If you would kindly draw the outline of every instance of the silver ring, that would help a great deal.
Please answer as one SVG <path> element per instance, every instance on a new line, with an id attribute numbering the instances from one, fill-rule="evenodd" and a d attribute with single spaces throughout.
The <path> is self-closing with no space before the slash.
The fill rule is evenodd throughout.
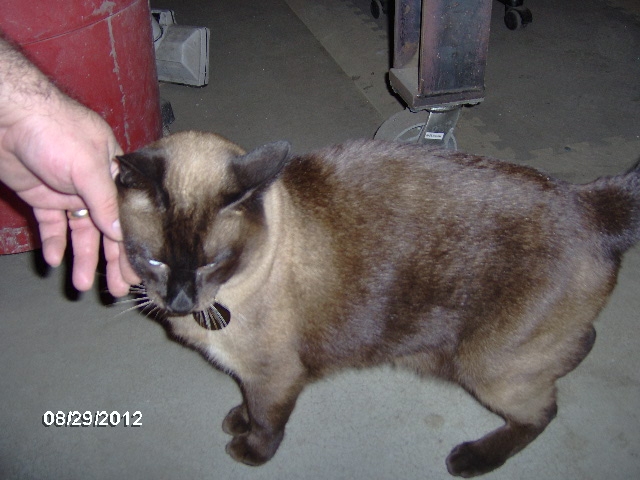
<path id="1" fill-rule="evenodd" d="M 68 211 L 67 210 L 68 218 L 71 219 L 78 219 L 85 218 L 89 216 L 89 212 L 88 209 L 78 209 L 80 210 Z"/>

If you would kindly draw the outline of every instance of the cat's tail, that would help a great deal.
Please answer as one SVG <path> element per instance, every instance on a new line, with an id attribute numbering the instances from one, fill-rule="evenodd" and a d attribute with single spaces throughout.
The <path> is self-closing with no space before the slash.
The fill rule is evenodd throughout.
<path id="1" fill-rule="evenodd" d="M 594 225 L 604 237 L 606 246 L 616 253 L 623 253 L 637 243 L 640 239 L 640 161 L 625 174 L 611 177 L 602 177 L 591 183 L 581 186 L 580 196 L 582 204 L 587 207 Z"/>

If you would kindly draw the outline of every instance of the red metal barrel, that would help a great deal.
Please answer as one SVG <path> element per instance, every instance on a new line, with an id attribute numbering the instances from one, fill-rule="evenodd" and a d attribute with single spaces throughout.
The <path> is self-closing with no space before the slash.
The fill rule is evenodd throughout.
<path id="1" fill-rule="evenodd" d="M 163 134 L 148 0 L 3 0 L 0 18 L 0 28 L 6 37 L 21 45 L 25 55 L 56 83 L 64 92 L 100 114 L 111 126 L 124 151 L 134 150 L 159 138 Z M 0 183 L 0 254 L 16 253 L 31 250 L 39 245 L 30 210 Z"/>

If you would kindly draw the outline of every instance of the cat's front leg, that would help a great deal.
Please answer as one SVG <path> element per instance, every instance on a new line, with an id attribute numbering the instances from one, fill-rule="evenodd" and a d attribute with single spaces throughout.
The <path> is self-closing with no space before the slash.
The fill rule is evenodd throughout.
<path id="1" fill-rule="evenodd" d="M 265 463 L 274 456 L 284 436 L 285 426 L 294 407 L 298 396 L 304 385 L 299 379 L 290 382 L 285 386 L 280 377 L 276 382 L 264 380 L 260 382 L 242 383 L 243 403 L 232 409 L 228 414 L 223 423 L 223 430 L 235 437 L 227 445 L 226 450 L 229 455 L 237 461 L 248 465 L 257 466 Z"/>

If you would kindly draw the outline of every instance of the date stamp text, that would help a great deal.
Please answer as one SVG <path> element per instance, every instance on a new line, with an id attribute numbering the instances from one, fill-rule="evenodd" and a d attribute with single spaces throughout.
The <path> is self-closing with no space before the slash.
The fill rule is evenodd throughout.
<path id="1" fill-rule="evenodd" d="M 46 411 L 42 417 L 42 424 L 46 427 L 114 427 L 118 426 L 131 427 L 142 427 L 142 415 L 140 411 L 131 412 L 127 411 L 123 413 L 116 411 L 87 411 L 81 412 L 77 411 Z"/>

